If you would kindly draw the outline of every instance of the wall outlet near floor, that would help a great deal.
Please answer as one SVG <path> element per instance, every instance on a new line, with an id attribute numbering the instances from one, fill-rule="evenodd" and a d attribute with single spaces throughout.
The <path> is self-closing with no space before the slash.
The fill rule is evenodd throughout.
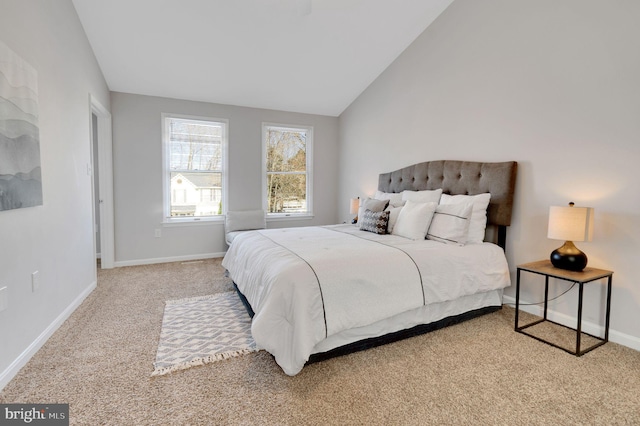
<path id="1" fill-rule="evenodd" d="M 0 289 L 0 312 L 6 310 L 8 307 L 8 290 L 6 286 L 1 288 Z"/>
<path id="2" fill-rule="evenodd" d="M 40 280 L 39 271 L 35 271 L 31 274 L 32 292 L 36 292 L 39 289 L 40 285 Z"/>
<path id="3" fill-rule="evenodd" d="M 160 228 L 156 228 L 155 231 L 155 236 L 156 238 L 160 238 L 162 235 L 161 230 Z"/>

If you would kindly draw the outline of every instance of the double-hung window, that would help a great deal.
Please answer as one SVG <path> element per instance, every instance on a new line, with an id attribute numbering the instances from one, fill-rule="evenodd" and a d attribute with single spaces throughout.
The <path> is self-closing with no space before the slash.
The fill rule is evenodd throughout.
<path id="1" fill-rule="evenodd" d="M 309 216 L 313 215 L 312 204 L 312 152 L 313 128 L 306 126 L 283 125 L 263 123 L 263 131 L 264 199 L 263 203 L 268 217 Z"/>
<path id="2" fill-rule="evenodd" d="M 228 122 L 225 120 L 163 114 L 164 172 L 164 212 L 165 222 L 183 222 L 221 218 L 226 209 L 226 154 Z"/>

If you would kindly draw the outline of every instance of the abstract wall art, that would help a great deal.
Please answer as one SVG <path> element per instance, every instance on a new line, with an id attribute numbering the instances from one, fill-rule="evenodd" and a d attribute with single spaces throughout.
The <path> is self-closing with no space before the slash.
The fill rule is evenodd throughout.
<path id="1" fill-rule="evenodd" d="M 0 211 L 43 205 L 38 116 L 38 88 L 37 71 L 29 64 L 0 41 Z"/>

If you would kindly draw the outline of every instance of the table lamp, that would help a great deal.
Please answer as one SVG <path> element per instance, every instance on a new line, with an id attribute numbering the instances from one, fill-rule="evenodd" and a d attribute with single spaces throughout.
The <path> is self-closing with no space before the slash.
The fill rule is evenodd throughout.
<path id="1" fill-rule="evenodd" d="M 356 217 L 352 220 L 352 224 L 358 223 L 357 222 L 358 218 L 357 214 L 359 209 L 359 196 L 358 198 L 354 198 L 350 199 L 350 214 L 356 214 Z"/>
<path id="2" fill-rule="evenodd" d="M 587 265 L 587 257 L 585 253 L 580 250 L 574 245 L 573 241 L 591 241 L 593 232 L 593 208 L 589 207 L 575 207 L 573 202 L 570 202 L 568 207 L 555 206 L 551 206 L 549 212 L 548 239 L 566 240 L 564 244 L 552 252 L 550 256 L 551 263 L 557 268 L 575 271 L 582 271 Z"/>

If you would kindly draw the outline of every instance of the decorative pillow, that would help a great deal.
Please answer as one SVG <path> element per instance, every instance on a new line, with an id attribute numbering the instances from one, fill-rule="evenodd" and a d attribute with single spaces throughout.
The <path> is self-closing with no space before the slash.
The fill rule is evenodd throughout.
<path id="1" fill-rule="evenodd" d="M 389 212 L 389 224 L 387 227 L 387 234 L 391 234 L 393 230 L 393 228 L 398 220 L 398 215 L 400 214 L 400 210 L 402 210 L 402 207 L 394 207 L 390 205 L 385 210 Z"/>
<path id="2" fill-rule="evenodd" d="M 402 192 L 402 201 L 410 201 L 424 203 L 432 202 L 439 203 L 442 192 L 442 189 L 438 189 L 434 190 L 412 191 L 406 190 Z"/>
<path id="3" fill-rule="evenodd" d="M 390 200 L 390 206 L 395 207 L 400 207 L 404 205 L 404 201 L 402 199 L 402 193 L 385 193 L 378 190 L 375 195 L 374 198 L 378 200 Z"/>
<path id="4" fill-rule="evenodd" d="M 374 212 L 366 209 L 363 216 L 360 220 L 360 230 L 371 232 L 378 234 L 386 234 L 388 225 L 390 212 L 388 211 Z"/>
<path id="5" fill-rule="evenodd" d="M 363 217 L 364 213 L 367 209 L 373 212 L 379 212 L 384 211 L 389 204 L 389 200 L 379 200 L 368 198 L 364 198 L 361 202 L 358 212 L 358 220 Z"/>
<path id="6" fill-rule="evenodd" d="M 429 203 L 418 203 L 409 200 L 402 208 L 398 216 L 397 221 L 393 229 L 392 234 L 407 238 L 414 240 L 419 240 L 424 239 L 430 224 L 432 217 L 437 205 L 435 202 Z"/>
<path id="7" fill-rule="evenodd" d="M 481 243 L 484 241 L 487 218 L 487 208 L 490 202 L 491 194 L 489 193 L 480 194 L 471 196 L 467 195 L 453 195 L 443 194 L 441 198 L 440 204 L 453 204 L 462 202 L 468 200 L 472 200 L 473 204 L 473 208 L 467 237 L 467 243 Z"/>
<path id="8" fill-rule="evenodd" d="M 434 213 L 426 238 L 448 244 L 465 245 L 467 238 L 469 225 L 473 207 L 473 202 L 469 200 L 465 202 L 454 204 L 442 204 L 438 205 Z"/>

